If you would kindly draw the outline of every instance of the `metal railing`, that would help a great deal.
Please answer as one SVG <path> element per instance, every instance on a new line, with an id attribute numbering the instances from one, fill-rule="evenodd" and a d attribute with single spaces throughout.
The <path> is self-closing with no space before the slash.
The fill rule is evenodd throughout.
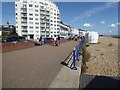
<path id="1" fill-rule="evenodd" d="M 80 52 L 81 54 L 82 47 L 85 41 L 85 39 L 86 41 L 88 37 L 87 36 L 89 35 L 86 34 L 82 39 L 79 44 L 75 47 L 74 46 L 73 53 L 73 67 L 71 67 L 71 69 L 76 70 L 77 70 L 76 63 L 76 61 L 79 61 L 80 57 Z"/>

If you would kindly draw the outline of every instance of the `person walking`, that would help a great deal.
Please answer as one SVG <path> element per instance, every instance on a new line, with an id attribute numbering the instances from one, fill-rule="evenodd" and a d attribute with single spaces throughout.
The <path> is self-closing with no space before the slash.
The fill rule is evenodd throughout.
<path id="1" fill-rule="evenodd" d="M 40 36 L 39 43 L 40 41 L 40 45 L 42 45 L 42 36 Z"/>
<path id="2" fill-rule="evenodd" d="M 60 47 L 60 36 L 58 36 L 58 44 Z"/>
<path id="3" fill-rule="evenodd" d="M 54 46 L 57 46 L 57 38 L 55 34 L 54 37 Z"/>

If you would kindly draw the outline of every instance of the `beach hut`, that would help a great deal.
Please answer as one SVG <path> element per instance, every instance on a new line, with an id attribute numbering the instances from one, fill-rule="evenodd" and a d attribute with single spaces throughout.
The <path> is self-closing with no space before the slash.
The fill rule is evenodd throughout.
<path id="1" fill-rule="evenodd" d="M 94 31 L 90 31 L 89 33 L 88 31 L 88 43 L 95 43 L 93 44 L 98 43 L 99 34 L 98 33 Z"/>

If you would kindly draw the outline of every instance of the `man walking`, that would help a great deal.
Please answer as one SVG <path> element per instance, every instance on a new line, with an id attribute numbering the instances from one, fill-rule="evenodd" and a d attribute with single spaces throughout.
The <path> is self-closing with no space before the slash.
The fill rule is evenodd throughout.
<path id="1" fill-rule="evenodd" d="M 58 44 L 60 47 L 60 36 L 58 36 Z"/>
<path id="2" fill-rule="evenodd" d="M 54 37 L 54 46 L 57 46 L 57 38 L 55 34 Z"/>

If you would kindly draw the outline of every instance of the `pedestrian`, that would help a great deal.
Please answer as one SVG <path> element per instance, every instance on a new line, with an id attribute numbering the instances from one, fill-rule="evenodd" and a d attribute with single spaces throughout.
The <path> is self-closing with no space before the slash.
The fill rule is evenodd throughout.
<path id="1" fill-rule="evenodd" d="M 40 41 L 40 45 L 42 45 L 42 36 L 40 36 L 39 43 Z"/>
<path id="2" fill-rule="evenodd" d="M 54 37 L 54 46 L 57 46 L 57 38 L 55 34 Z"/>
<path id="3" fill-rule="evenodd" d="M 60 36 L 58 36 L 58 44 L 60 47 Z"/>

